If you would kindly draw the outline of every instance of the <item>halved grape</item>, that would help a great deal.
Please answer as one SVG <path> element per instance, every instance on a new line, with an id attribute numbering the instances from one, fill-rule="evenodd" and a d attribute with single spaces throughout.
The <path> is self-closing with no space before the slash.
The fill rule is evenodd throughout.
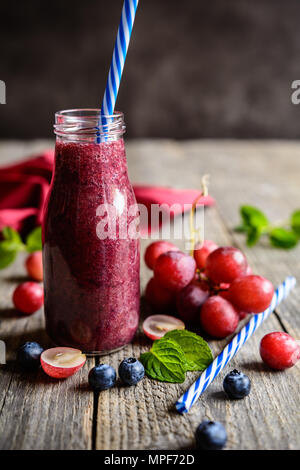
<path id="1" fill-rule="evenodd" d="M 80 369 L 84 364 L 86 360 L 86 356 L 82 354 L 80 350 L 72 348 L 66 347 L 56 347 L 45 350 L 41 355 L 40 359 L 42 368 L 46 374 L 54 378 L 66 378 L 72 375 Z"/>
<path id="2" fill-rule="evenodd" d="M 185 325 L 180 319 L 167 315 L 154 315 L 147 317 L 143 323 L 143 330 L 146 336 L 153 340 L 159 339 L 165 335 L 169 331 L 177 329 L 184 329 Z"/>

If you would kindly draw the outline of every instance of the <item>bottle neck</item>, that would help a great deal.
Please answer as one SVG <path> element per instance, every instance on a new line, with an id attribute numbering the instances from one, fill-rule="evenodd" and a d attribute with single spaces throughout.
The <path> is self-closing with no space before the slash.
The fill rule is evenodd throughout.
<path id="1" fill-rule="evenodd" d="M 57 137 L 57 140 L 61 142 L 85 142 L 89 143 L 106 142 L 114 142 L 122 138 L 126 128 L 125 126 L 123 113 L 117 112 L 110 116 L 105 116 L 102 120 L 100 114 L 100 109 L 75 109 L 73 110 L 66 110 L 58 112 L 55 115 L 54 131 Z"/>

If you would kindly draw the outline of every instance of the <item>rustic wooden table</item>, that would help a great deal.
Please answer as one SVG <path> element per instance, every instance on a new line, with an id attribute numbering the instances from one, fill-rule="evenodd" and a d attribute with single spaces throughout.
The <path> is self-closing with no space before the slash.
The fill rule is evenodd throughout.
<path id="1" fill-rule="evenodd" d="M 219 376 L 187 415 L 181 416 L 174 411 L 173 405 L 182 392 L 194 379 L 197 374 L 189 372 L 186 382 L 180 385 L 152 381 L 147 378 L 134 387 L 127 388 L 119 386 L 101 393 L 98 400 L 87 386 L 88 371 L 96 362 L 91 357 L 80 372 L 65 381 L 56 381 L 46 377 L 42 371 L 31 374 L 22 373 L 15 365 L 14 358 L 17 347 L 26 340 L 36 340 L 46 347 L 49 343 L 44 330 L 43 312 L 39 311 L 31 317 L 20 317 L 12 307 L 11 294 L 17 283 L 26 278 L 21 256 L 18 262 L 1 272 L 0 299 L 0 338 L 7 344 L 7 365 L 0 367 L 0 449 L 192 449 L 194 431 L 198 423 L 205 418 L 222 421 L 228 430 L 228 449 L 300 449 L 299 385 L 300 381 L 299 365 L 284 372 L 273 372 L 262 364 L 259 353 L 259 342 L 263 335 L 274 330 L 286 331 L 300 340 L 299 287 L 294 290 L 289 297 L 261 327 L 243 348 L 227 368 L 227 372 L 235 367 L 247 373 L 252 381 L 252 392 L 245 400 L 229 402 L 222 390 L 222 382 L 225 372 Z M 300 143 L 285 141 L 220 141 L 211 140 L 178 142 L 165 140 L 140 140 L 126 143 L 130 175 L 133 182 L 166 185 L 181 188 L 199 188 L 202 174 L 211 174 L 210 192 L 216 199 L 218 205 L 205 211 L 205 235 L 224 245 L 236 245 L 244 250 L 254 271 L 270 278 L 276 286 L 289 274 L 300 276 L 300 247 L 291 251 L 275 250 L 262 242 L 252 249 L 246 248 L 244 236 L 234 233 L 233 228 L 238 223 L 238 206 L 243 203 L 256 205 L 263 209 L 273 221 L 284 219 L 294 209 L 300 207 Z M 0 142 L 0 164 L 10 162 L 30 155 L 53 144 L 48 141 L 28 142 Z M 117 367 L 122 358 L 133 355 L 137 356 L 151 345 L 141 334 L 133 343 L 121 351 L 100 360 Z M 142 290 L 151 274 L 141 262 L 141 280 Z M 215 354 L 224 346 L 224 342 L 211 341 L 211 345 Z M 142 253 L 149 242 L 143 241 Z"/>

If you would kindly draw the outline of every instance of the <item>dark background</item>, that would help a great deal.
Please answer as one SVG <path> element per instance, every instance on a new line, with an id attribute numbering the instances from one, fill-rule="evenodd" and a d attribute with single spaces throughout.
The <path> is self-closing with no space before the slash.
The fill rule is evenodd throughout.
<path id="1" fill-rule="evenodd" d="M 290 98 L 292 81 L 300 78 L 300 1 L 294 0 L 140 0 L 131 42 L 118 98 L 117 109 L 124 111 L 127 124 L 127 135 L 131 137 L 168 137 L 181 138 L 214 137 L 260 138 L 265 137 L 300 138 L 300 106 L 293 105 Z M 7 83 L 7 105 L 0 105 L 0 138 L 26 138 L 47 137 L 52 135 L 53 114 L 56 110 L 77 107 L 99 107 L 103 93 L 122 6 L 122 0 L 98 0 L 6 1 L 2 0 L 0 6 L 1 21 L 0 38 L 0 79 Z"/>

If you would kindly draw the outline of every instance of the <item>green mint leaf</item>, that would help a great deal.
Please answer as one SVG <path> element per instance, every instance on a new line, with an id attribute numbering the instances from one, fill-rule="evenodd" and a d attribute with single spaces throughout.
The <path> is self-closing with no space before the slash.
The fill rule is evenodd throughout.
<path id="1" fill-rule="evenodd" d="M 2 235 L 4 239 L 3 243 L 3 247 L 5 251 L 22 251 L 26 248 L 22 241 L 21 237 L 17 231 L 10 227 L 4 227 L 2 231 Z"/>
<path id="2" fill-rule="evenodd" d="M 21 237 L 17 231 L 10 227 L 4 227 L 2 231 L 2 235 L 4 239 L 0 243 L 0 269 L 4 269 L 14 261 L 19 251 L 22 251 L 26 248 L 22 241 Z"/>
<path id="3" fill-rule="evenodd" d="M 261 229 L 268 226 L 269 222 L 267 218 L 262 211 L 252 206 L 248 205 L 244 205 L 240 207 L 240 212 L 243 222 L 243 224 L 247 226 L 248 227 L 255 227 Z"/>
<path id="4" fill-rule="evenodd" d="M 37 227 L 31 232 L 30 232 L 26 239 L 26 250 L 29 252 L 39 251 L 42 250 L 42 242 L 41 231 L 41 227 Z"/>
<path id="5" fill-rule="evenodd" d="M 291 227 L 294 233 L 299 237 L 300 237 L 300 210 L 296 210 L 292 215 L 291 218 Z"/>
<path id="6" fill-rule="evenodd" d="M 246 233 L 248 230 L 248 226 L 244 225 L 245 224 L 241 224 L 237 226 L 234 229 L 235 232 L 242 233 Z"/>
<path id="7" fill-rule="evenodd" d="M 14 241 L 21 244 L 23 243 L 21 237 L 17 231 L 10 227 L 4 227 L 2 231 L 3 238 L 6 240 L 9 240 Z"/>
<path id="8" fill-rule="evenodd" d="M 1 243 L 2 250 L 6 252 L 7 252 L 17 251 L 15 252 L 22 251 L 22 250 L 24 246 L 23 244 L 20 244 L 14 241 L 8 240 L 3 240 Z"/>
<path id="9" fill-rule="evenodd" d="M 186 363 L 186 371 L 204 371 L 213 360 L 213 356 L 211 351 L 208 345 L 204 339 L 196 334 L 187 330 L 172 330 L 164 335 L 164 339 L 170 339 L 177 342 L 180 346 L 185 355 Z"/>
<path id="10" fill-rule="evenodd" d="M 270 241 L 273 246 L 278 248 L 289 249 L 293 248 L 298 242 L 298 237 L 293 231 L 287 230 L 283 228 L 277 227 L 279 228 L 274 228 L 270 233 L 269 235 Z"/>
<path id="11" fill-rule="evenodd" d="M 7 245 L 7 241 L 5 240 L 1 242 L 0 243 L 0 269 L 4 269 L 5 268 L 15 260 L 18 251 L 10 249 Z"/>
<path id="12" fill-rule="evenodd" d="M 140 359 L 144 366 L 147 375 L 154 379 L 174 383 L 180 383 L 184 382 L 185 378 L 186 362 L 184 353 L 178 343 L 169 339 L 162 339 L 155 341 L 150 351 L 145 353 L 140 356 Z"/>
<path id="13" fill-rule="evenodd" d="M 257 227 L 253 226 L 251 227 L 249 227 L 247 233 L 247 245 L 250 246 L 254 246 L 260 238 L 261 236 L 261 229 Z"/>

